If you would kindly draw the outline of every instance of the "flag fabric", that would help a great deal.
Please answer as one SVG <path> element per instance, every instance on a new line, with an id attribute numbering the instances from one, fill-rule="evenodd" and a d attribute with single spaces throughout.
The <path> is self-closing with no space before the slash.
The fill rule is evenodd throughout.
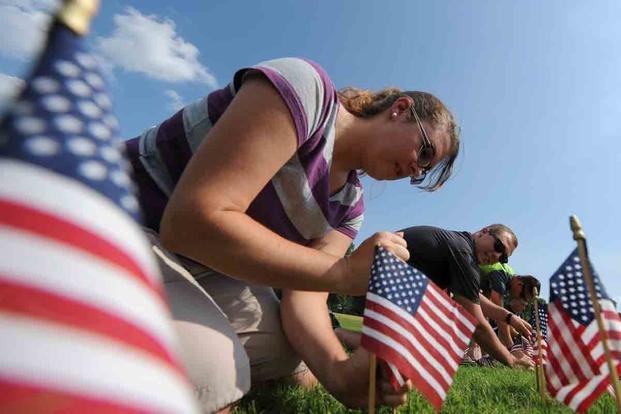
<path id="1" fill-rule="evenodd" d="M 419 271 L 403 262 L 382 247 L 377 247 L 372 267 L 364 314 L 361 343 L 365 348 L 389 364 L 393 375 L 393 384 L 403 381 L 400 373 L 411 380 L 414 386 L 436 409 L 440 408 L 452 383 L 453 377 L 476 326 L 476 320 L 458 304 Z"/>
<path id="2" fill-rule="evenodd" d="M 545 369 L 548 390 L 551 396 L 578 412 L 584 412 L 610 385 L 609 372 L 592 305 L 580 262 L 577 249 L 575 249 L 550 279 L 550 301 L 548 307 L 548 339 L 547 362 Z M 621 358 L 621 321 L 612 302 L 606 292 L 592 265 L 590 265 L 611 351 L 617 367 Z"/>
<path id="3" fill-rule="evenodd" d="M 548 319 L 547 304 L 538 303 L 537 309 L 537 313 L 534 308 L 536 307 L 532 306 L 529 322 L 533 329 L 530 341 L 532 344 L 532 351 L 531 356 L 536 364 L 540 364 L 539 357 L 539 343 L 537 339 L 536 322 L 535 318 L 538 318 L 541 332 L 541 348 L 543 361 L 542 359 L 541 363 L 546 364 L 547 353 Z"/>
<path id="4" fill-rule="evenodd" d="M 156 263 L 140 228 L 135 221 L 139 216 L 138 203 L 133 193 L 128 164 L 118 146 L 117 125 L 96 58 L 81 45 L 81 39 L 61 23 L 56 21 L 51 29 L 45 49 L 19 97 L 0 122 L 0 315 L 0 412 L 192 413 L 197 412 L 190 385 L 174 354 L 175 341 Z"/>

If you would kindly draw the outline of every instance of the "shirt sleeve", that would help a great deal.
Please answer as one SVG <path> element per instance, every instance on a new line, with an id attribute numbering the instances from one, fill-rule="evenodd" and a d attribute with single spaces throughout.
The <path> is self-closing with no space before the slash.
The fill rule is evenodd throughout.
<path id="1" fill-rule="evenodd" d="M 477 265 L 474 260 L 471 251 L 460 243 L 454 243 L 450 240 L 448 241 L 449 257 L 449 266 L 450 278 L 449 289 L 455 294 L 463 296 L 475 303 L 479 303 L 480 278 Z"/>
<path id="2" fill-rule="evenodd" d="M 242 69 L 236 73 L 234 81 L 235 89 L 239 88 L 248 74 L 261 73 L 273 84 L 287 106 L 293 119 L 297 134 L 298 148 L 304 144 L 322 125 L 331 114 L 338 102 L 336 91 L 334 86 L 327 74 L 319 65 L 311 61 L 298 58 L 281 58 L 263 62 L 249 68 Z"/>

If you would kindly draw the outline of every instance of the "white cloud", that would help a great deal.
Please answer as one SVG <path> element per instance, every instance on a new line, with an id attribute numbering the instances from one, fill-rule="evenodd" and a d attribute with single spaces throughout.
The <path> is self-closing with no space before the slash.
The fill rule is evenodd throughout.
<path id="1" fill-rule="evenodd" d="M 176 33 L 175 23 L 169 19 L 162 19 L 154 15 L 144 15 L 135 9 L 129 7 L 124 14 L 118 14 L 114 16 L 115 28 L 111 36 L 98 38 L 97 43 L 99 50 L 116 65 L 126 70 L 142 73 L 152 78 L 172 82 L 199 82 L 204 83 L 213 88 L 217 88 L 217 81 L 207 68 L 198 61 L 199 51 L 197 47 L 186 41 Z"/>
<path id="2" fill-rule="evenodd" d="M 182 97 L 175 91 L 173 90 L 166 90 L 165 93 L 168 98 L 170 98 L 169 107 L 172 111 L 177 111 L 181 109 L 184 105 Z"/>
<path id="3" fill-rule="evenodd" d="M 24 84 L 24 80 L 20 79 L 20 78 L 0 73 L 0 107 L 5 107 L 8 102 L 18 93 L 20 89 Z"/>
<path id="4" fill-rule="evenodd" d="M 57 7 L 58 1 L 54 0 L 0 0 L 0 22 L 2 22 L 2 40 L 0 43 L 0 54 L 10 57 L 22 60 L 26 60 L 39 50 L 43 43 L 47 26 L 50 20 L 50 12 Z"/>

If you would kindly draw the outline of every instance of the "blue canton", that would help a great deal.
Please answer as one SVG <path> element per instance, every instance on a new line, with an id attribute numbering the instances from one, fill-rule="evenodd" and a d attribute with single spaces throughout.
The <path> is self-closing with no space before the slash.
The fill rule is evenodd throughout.
<path id="1" fill-rule="evenodd" d="M 594 317 L 594 311 L 589 296 L 588 288 L 584 280 L 577 247 L 553 275 L 550 280 L 550 302 L 554 301 L 560 304 L 570 317 L 580 324 L 587 325 L 593 321 Z M 598 299 L 609 299 L 609 298 L 592 265 L 589 263 L 591 270 Z"/>
<path id="2" fill-rule="evenodd" d="M 369 283 L 369 292 L 378 295 L 391 302 L 395 305 L 405 310 L 412 315 L 416 313 L 428 284 L 429 280 L 425 275 L 416 269 L 390 255 L 384 247 L 377 247 L 374 262 L 371 268 L 371 277 Z"/>
<path id="3" fill-rule="evenodd" d="M 538 304 L 538 314 L 541 333 L 544 338 L 547 338 L 548 314 L 547 311 L 547 305 L 543 304 Z M 529 318 L 529 324 L 535 329 L 536 325 L 535 316 L 535 310 L 533 305 L 532 311 Z"/>
<path id="4" fill-rule="evenodd" d="M 56 25 L 50 35 L 47 46 L 18 99 L 0 123 L 0 159 L 18 160 L 47 169 L 82 183 L 109 198 L 135 219 L 139 219 L 139 208 L 130 174 L 130 166 L 121 150 L 117 136 L 118 124 L 112 112 L 112 104 L 108 96 L 97 59 L 83 49 L 79 38 L 63 26 Z M 33 189 L 33 191 L 43 191 L 46 189 Z"/>

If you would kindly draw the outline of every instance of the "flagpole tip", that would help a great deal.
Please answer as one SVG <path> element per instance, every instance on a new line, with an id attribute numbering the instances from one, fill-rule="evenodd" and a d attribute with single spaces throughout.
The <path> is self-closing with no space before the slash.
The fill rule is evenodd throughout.
<path id="1" fill-rule="evenodd" d="M 573 236 L 574 240 L 581 240 L 585 239 L 585 235 L 580 222 L 577 216 L 575 215 L 571 215 L 570 218 L 570 225 L 571 229 L 573 232 Z"/>
<path id="2" fill-rule="evenodd" d="M 85 35 L 89 30 L 91 21 L 97 12 L 99 7 L 99 0 L 64 0 L 62 5 L 57 14 L 57 20 L 79 35 Z"/>

